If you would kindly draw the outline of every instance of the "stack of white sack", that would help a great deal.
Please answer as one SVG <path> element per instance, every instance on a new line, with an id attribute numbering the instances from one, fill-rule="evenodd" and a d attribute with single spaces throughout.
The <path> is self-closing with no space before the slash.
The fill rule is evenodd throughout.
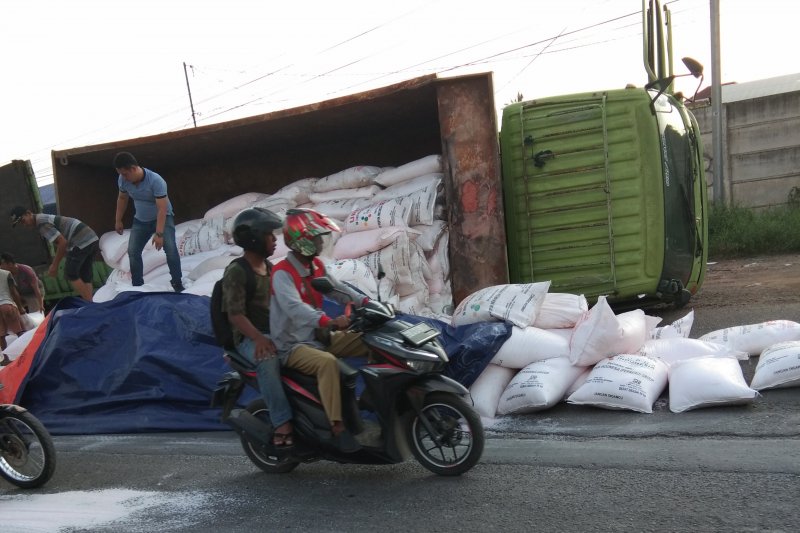
<path id="1" fill-rule="evenodd" d="M 476 409 L 486 420 L 501 415 L 530 413 L 550 408 L 565 401 L 570 404 L 652 413 L 654 404 L 669 385 L 669 408 L 673 413 L 704 407 L 754 402 L 761 388 L 800 386 L 800 324 L 783 320 L 713 332 L 698 339 L 689 338 L 694 316 L 693 311 L 668 326 L 656 327 L 661 319 L 647 315 L 641 310 L 615 314 L 603 296 L 589 311 L 584 296 L 555 293 L 542 294 L 542 284 L 496 286 L 476 292 L 459 305 L 453 316 L 453 326 L 471 320 L 505 320 L 513 324 L 512 333 L 470 388 Z M 759 352 L 763 355 L 750 386 L 745 381 L 739 361 Z"/>
<path id="2" fill-rule="evenodd" d="M 176 239 L 181 257 L 184 284 L 187 293 L 209 295 L 215 281 L 221 278 L 225 266 L 243 251 L 233 244 L 231 226 L 237 214 L 248 207 L 264 207 L 283 217 L 287 210 L 294 207 L 314 208 L 341 225 L 342 233 L 333 233 L 320 257 L 339 279 L 350 282 L 372 297 L 380 296 L 404 312 L 448 320 L 452 307 L 452 291 L 449 283 L 448 232 L 443 210 L 442 164 L 440 155 L 430 155 L 395 168 L 368 166 L 351 167 L 322 178 L 306 178 L 289 184 L 273 194 L 257 192 L 244 193 L 209 209 L 202 219 L 184 222 L 176 226 Z M 127 246 L 129 235 L 127 229 L 121 236 L 112 231 L 101 236 L 100 248 L 106 263 L 115 268 L 105 285 L 94 296 L 94 301 L 106 301 L 125 290 L 154 291 L 171 291 L 165 253 L 148 244 L 142 254 L 145 284 L 140 287 L 131 287 Z M 280 237 L 278 248 L 270 260 L 274 263 L 282 259 L 288 250 Z M 386 275 L 379 283 L 378 275 L 381 271 Z"/>

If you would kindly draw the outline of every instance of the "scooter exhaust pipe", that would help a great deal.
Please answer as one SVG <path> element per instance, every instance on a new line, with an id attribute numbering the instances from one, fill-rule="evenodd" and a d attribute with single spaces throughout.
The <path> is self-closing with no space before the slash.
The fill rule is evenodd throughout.
<path id="1" fill-rule="evenodd" d="M 243 432 L 254 438 L 263 444 L 271 444 L 272 434 L 268 426 L 245 409 L 233 409 L 226 421 L 238 433 Z"/>

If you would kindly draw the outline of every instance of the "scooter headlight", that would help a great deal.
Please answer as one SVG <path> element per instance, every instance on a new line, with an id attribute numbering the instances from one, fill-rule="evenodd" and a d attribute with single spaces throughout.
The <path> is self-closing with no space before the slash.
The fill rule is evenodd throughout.
<path id="1" fill-rule="evenodd" d="M 417 372 L 423 373 L 435 371 L 440 363 L 436 361 L 406 360 L 405 362 L 408 367 Z"/>

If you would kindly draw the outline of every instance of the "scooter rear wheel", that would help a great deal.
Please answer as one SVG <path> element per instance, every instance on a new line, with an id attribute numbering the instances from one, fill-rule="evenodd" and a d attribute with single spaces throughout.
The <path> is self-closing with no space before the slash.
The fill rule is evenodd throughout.
<path id="1" fill-rule="evenodd" d="M 249 459 L 264 472 L 275 474 L 286 473 L 293 471 L 299 465 L 299 461 L 293 461 L 270 454 L 264 448 L 258 441 L 252 440 L 248 437 L 246 433 L 241 433 L 241 442 L 245 452 Z M 245 409 L 253 415 L 271 426 L 269 411 L 264 401 L 259 399 L 252 402 Z"/>
<path id="2" fill-rule="evenodd" d="M 458 476 L 469 470 L 479 461 L 483 451 L 485 439 L 480 416 L 465 402 L 453 394 L 439 392 L 429 394 L 425 399 L 420 416 L 413 413 L 405 417 L 405 430 L 412 453 L 425 468 L 439 475 L 448 476 Z M 423 416 L 428 424 L 422 421 Z"/>
<path id="3" fill-rule="evenodd" d="M 40 487 L 52 477 L 56 466 L 56 451 L 50 434 L 37 418 L 28 411 L 22 411 L 3 412 L 0 416 L 0 476 L 12 483 L 24 489 Z"/>

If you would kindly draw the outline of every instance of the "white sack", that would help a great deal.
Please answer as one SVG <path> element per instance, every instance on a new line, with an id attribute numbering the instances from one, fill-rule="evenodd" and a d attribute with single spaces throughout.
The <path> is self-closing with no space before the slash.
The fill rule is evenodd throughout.
<path id="1" fill-rule="evenodd" d="M 352 189 L 372 185 L 375 177 L 382 171 L 379 167 L 362 165 L 349 168 L 319 179 L 312 184 L 312 192 L 319 193 L 342 189 Z"/>
<path id="2" fill-rule="evenodd" d="M 531 413 L 549 408 L 562 401 L 566 391 L 585 370 L 583 367 L 574 367 L 565 356 L 532 363 L 521 370 L 514 376 L 502 394 L 498 402 L 497 413 L 501 415 Z"/>
<path id="3" fill-rule="evenodd" d="M 511 335 L 500 347 L 491 361 L 491 363 L 509 368 L 522 369 L 535 362 L 553 358 L 568 358 L 570 349 L 569 343 L 572 333 L 572 329 L 554 330 L 547 330 L 531 326 L 526 328 L 520 328 L 513 325 Z"/>
<path id="4" fill-rule="evenodd" d="M 781 342 L 800 340 L 800 323 L 787 320 L 774 320 L 761 323 L 732 327 L 714 331 L 701 336 L 700 339 L 725 345 L 734 350 L 747 352 L 751 355 L 757 355 L 771 345 Z"/>
<path id="5" fill-rule="evenodd" d="M 308 196 L 309 201 L 315 204 L 333 200 L 357 198 L 372 199 L 376 193 L 380 190 L 380 187 L 376 185 L 370 185 L 351 189 L 341 189 L 317 193 L 312 192 Z"/>
<path id="6" fill-rule="evenodd" d="M 297 206 L 296 202 L 290 198 L 272 195 L 253 203 L 251 207 L 255 207 L 268 210 L 284 219 L 287 210 Z M 237 211 L 231 218 L 228 225 L 229 227 L 229 233 L 232 233 L 233 228 L 231 227 L 235 219 L 235 215 L 238 215 L 239 211 Z"/>
<path id="7" fill-rule="evenodd" d="M 423 274 L 424 270 L 428 266 L 421 263 L 420 255 L 424 258 L 424 254 L 418 251 L 415 243 L 409 241 L 408 233 L 401 233 L 395 241 L 378 251 L 359 258 L 369 267 L 377 280 L 380 270 L 384 272 L 385 278 L 391 282 L 400 297 L 409 296 L 423 290 L 427 293 L 428 287 Z"/>
<path id="8" fill-rule="evenodd" d="M 14 340 L 8 343 L 7 348 L 1 352 L 9 357 L 12 361 L 19 357 L 30 342 L 37 328 L 29 329 L 19 337 L 14 336 Z"/>
<path id="9" fill-rule="evenodd" d="M 617 353 L 628 354 L 633 354 L 638 352 L 642 347 L 649 336 L 650 328 L 645 314 L 641 309 L 637 309 L 616 315 L 617 319 L 622 330 L 622 334 L 621 338 L 614 348 Z M 655 317 L 654 320 L 656 324 L 662 319 Z"/>
<path id="10" fill-rule="evenodd" d="M 518 327 L 523 328 L 530 326 L 535 320 L 550 285 L 550 281 L 525 284 L 506 284 L 493 286 L 482 289 L 473 293 L 459 303 L 453 314 L 453 326 L 459 326 L 483 321 L 504 320 L 510 322 Z"/>
<path id="11" fill-rule="evenodd" d="M 589 376 L 593 367 L 575 367 L 583 369 L 581 373 L 573 382 L 567 389 L 562 400 L 566 402 L 570 395 L 571 395 L 581 387 L 585 383 Z"/>
<path id="12" fill-rule="evenodd" d="M 546 329 L 554 329 L 573 328 L 581 318 L 588 310 L 588 306 L 587 301 L 584 295 L 577 295 L 566 293 L 552 293 L 548 292 L 540 309 L 533 325 L 539 328 Z"/>
<path id="13" fill-rule="evenodd" d="M 127 254 L 127 250 L 130 233 L 130 230 L 125 229 L 121 235 L 113 231 L 107 232 L 100 236 L 98 245 L 104 261 L 113 268 L 117 268 L 120 260 Z"/>
<path id="14" fill-rule="evenodd" d="M 403 196 L 395 198 L 395 200 L 401 202 L 406 199 L 409 206 L 410 212 L 407 222 L 410 225 L 431 225 L 434 220 L 435 206 L 437 198 L 437 189 L 438 185 L 433 183 L 423 188 Z"/>
<path id="15" fill-rule="evenodd" d="M 368 198 L 351 198 L 349 199 L 343 199 L 326 201 L 316 204 L 312 204 L 313 209 L 331 218 L 339 220 L 347 220 L 351 213 L 371 204 Z M 344 224 L 340 228 L 345 229 Z"/>
<path id="16" fill-rule="evenodd" d="M 421 232 L 416 241 L 422 248 L 425 252 L 429 252 L 433 250 L 438 240 L 447 229 L 446 221 L 441 220 L 434 220 L 432 224 L 428 225 L 415 225 L 410 228 L 416 231 Z"/>
<path id="17" fill-rule="evenodd" d="M 655 339 L 678 338 L 678 337 L 689 338 L 694 318 L 693 309 L 681 318 L 674 321 L 670 324 L 662 327 L 655 327 L 650 333 L 650 338 Z"/>
<path id="18" fill-rule="evenodd" d="M 213 207 L 206 212 L 203 219 L 211 219 L 219 217 L 228 218 L 233 216 L 242 210 L 267 197 L 267 194 L 259 192 L 247 192 L 229 199 Z"/>
<path id="19" fill-rule="evenodd" d="M 119 292 L 116 284 L 112 284 L 106 283 L 95 291 L 92 298 L 92 301 L 98 303 L 106 302 L 114 299 Z M 130 283 L 127 284 L 130 286 Z"/>
<path id="20" fill-rule="evenodd" d="M 433 276 L 439 276 L 446 280 L 449 278 L 449 232 L 446 227 L 437 241 L 432 251 L 425 254 L 428 261 L 429 267 Z"/>
<path id="21" fill-rule="evenodd" d="M 34 312 L 32 313 L 24 313 L 20 314 L 20 323 L 23 328 L 23 331 L 29 331 L 36 328 L 44 320 L 44 316 L 42 312 Z"/>
<path id="22" fill-rule="evenodd" d="M 724 345 L 692 338 L 675 337 L 677 338 L 652 339 L 645 342 L 638 354 L 661 359 L 669 366 L 681 360 L 705 356 L 724 357 L 732 357 L 746 361 L 750 356 L 745 352 L 735 351 Z"/>
<path id="23" fill-rule="evenodd" d="M 310 178 L 304 178 L 291 183 L 283 187 L 273 194 L 272 197 L 280 197 L 290 199 L 298 206 L 309 202 L 309 195 L 312 191 L 312 187 L 317 180 L 317 178 L 312 177 Z"/>
<path id="24" fill-rule="evenodd" d="M 573 330 L 570 346 L 570 361 L 577 366 L 591 366 L 606 358 L 619 354 L 617 348 L 623 337 L 623 329 L 620 325 L 619 321 L 608 303 L 605 296 L 599 296 L 597 301 L 593 307 L 581 317 Z"/>
<path id="25" fill-rule="evenodd" d="M 387 187 L 418 177 L 434 173 L 439 173 L 443 171 L 441 156 L 437 154 L 433 154 L 405 164 L 393 169 L 389 169 L 382 172 L 375 178 L 374 182 L 384 187 Z"/>
<path id="26" fill-rule="evenodd" d="M 433 311 L 427 306 L 427 292 L 423 292 L 420 294 L 413 294 L 408 296 L 404 296 L 400 298 L 396 306 L 397 310 L 403 313 L 419 316 L 424 316 L 429 317 L 434 315 Z"/>
<path id="27" fill-rule="evenodd" d="M 192 294 L 200 296 L 208 296 L 210 297 L 215 283 L 224 276 L 224 270 L 215 270 L 217 271 L 212 271 L 203 276 L 202 278 L 185 289 L 183 293 L 186 294 Z M 210 279 L 213 275 L 217 279 Z"/>
<path id="28" fill-rule="evenodd" d="M 494 418 L 496 414 L 499 400 L 503 392 L 517 371 L 496 365 L 488 364 L 469 389 L 473 402 L 475 410 L 482 416 L 489 418 Z"/>
<path id="29" fill-rule="evenodd" d="M 790 341 L 772 345 L 761 353 L 750 387 L 756 390 L 800 386 L 800 341 Z"/>
<path id="30" fill-rule="evenodd" d="M 182 256 L 187 256 L 216 249 L 225 244 L 226 244 L 225 233 L 225 222 L 222 216 L 204 219 L 200 227 L 193 231 L 190 230 L 186 232 L 181 240 L 176 239 L 179 253 Z"/>
<path id="31" fill-rule="evenodd" d="M 385 200 L 407 195 L 414 192 L 432 185 L 437 189 L 441 187 L 443 177 L 443 173 L 434 173 L 413 178 L 388 187 L 377 192 L 373 198 L 374 201 Z"/>
<path id="32" fill-rule="evenodd" d="M 453 311 L 454 311 L 452 293 L 448 282 L 442 291 L 435 293 L 431 292 L 429 295 L 428 306 L 435 314 L 448 317 L 447 320 L 440 319 L 451 324 Z"/>
<path id="33" fill-rule="evenodd" d="M 187 276 L 191 281 L 196 281 L 206 273 L 213 270 L 223 269 L 236 257 L 228 255 L 218 255 L 220 256 L 210 257 L 204 260 L 198 265 L 191 270 Z"/>
<path id="34" fill-rule="evenodd" d="M 617 409 L 630 410 L 647 414 L 652 413 L 652 406 L 666 387 L 668 375 L 668 367 L 660 360 L 639 355 L 621 354 L 601 361 L 592 369 L 584 384 L 568 397 L 568 403 L 594 406 L 609 409 Z"/>
<path id="35" fill-rule="evenodd" d="M 397 200 L 386 200 L 352 211 L 345 220 L 344 225 L 344 231 L 348 233 L 388 227 L 408 226 L 409 217 L 411 213 L 410 206 L 410 200 L 402 198 Z"/>
<path id="36" fill-rule="evenodd" d="M 732 357 L 713 357 L 707 356 L 678 361 L 669 369 L 669 410 L 676 413 L 703 407 L 752 403 L 758 394 L 756 390 L 749 388 L 744 379 L 741 367 L 737 359 Z"/>
<path id="37" fill-rule="evenodd" d="M 143 274 L 145 276 L 155 269 L 166 264 L 166 255 L 163 249 L 159 251 L 146 249 L 142 252 Z M 119 261 L 119 269 L 130 272 L 130 262 L 129 257 L 127 254 Z"/>
<path id="38" fill-rule="evenodd" d="M 355 286 L 372 299 L 377 299 L 378 293 L 377 282 L 375 277 L 367 265 L 362 261 L 355 259 L 346 259 L 342 260 L 338 260 L 326 267 L 326 271 L 332 276 L 340 281 L 349 283 Z"/>
<path id="39" fill-rule="evenodd" d="M 403 233 L 411 237 L 416 235 L 416 231 L 404 226 L 399 227 L 389 227 L 343 234 L 337 241 L 333 250 L 333 256 L 337 259 L 347 259 L 360 257 L 382 249 L 398 239 Z"/>

